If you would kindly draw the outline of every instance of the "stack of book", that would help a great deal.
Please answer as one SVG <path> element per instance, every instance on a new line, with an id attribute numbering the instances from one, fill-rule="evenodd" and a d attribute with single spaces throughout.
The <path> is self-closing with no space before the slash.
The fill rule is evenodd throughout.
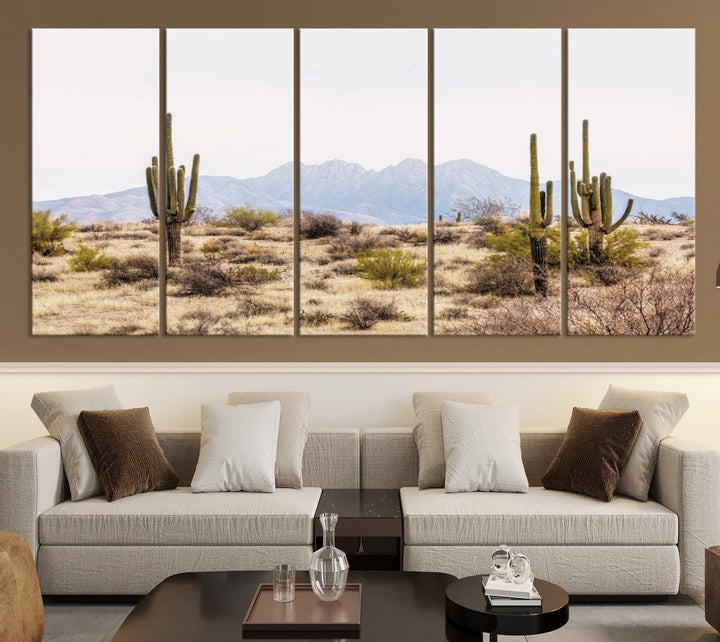
<path id="1" fill-rule="evenodd" d="M 483 577 L 483 583 L 485 594 L 489 604 L 494 607 L 499 606 L 540 607 L 542 604 L 541 596 L 535 588 L 534 583 L 532 578 L 521 584 L 517 584 L 505 578 L 492 575 L 494 576 Z"/>

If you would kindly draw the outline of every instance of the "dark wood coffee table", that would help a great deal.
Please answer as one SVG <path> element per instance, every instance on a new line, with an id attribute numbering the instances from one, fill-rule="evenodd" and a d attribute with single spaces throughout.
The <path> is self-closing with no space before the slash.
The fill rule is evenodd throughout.
<path id="1" fill-rule="evenodd" d="M 562 627 L 569 620 L 569 598 L 567 593 L 560 587 L 552 583 L 536 578 L 534 584 L 542 598 L 542 607 L 493 607 L 489 605 L 484 594 L 482 576 L 472 576 L 457 580 L 446 588 L 446 609 L 448 620 L 447 639 L 453 642 L 482 639 L 483 633 L 487 632 L 491 642 L 497 642 L 497 635 L 531 635 L 549 632 Z"/>
<path id="2" fill-rule="evenodd" d="M 162 582 L 140 601 L 123 623 L 114 638 L 114 642 L 196 642 L 200 640 L 220 642 L 271 636 L 267 634 L 242 633 L 242 621 L 259 583 L 272 582 L 272 573 L 264 571 L 190 572 L 172 576 Z M 355 639 L 377 642 L 397 642 L 408 640 L 415 642 L 438 642 L 446 639 L 445 588 L 457 579 L 448 574 L 393 571 L 350 570 L 349 582 L 362 583 L 363 598 L 361 632 Z M 338 637 L 334 634 L 302 635 L 303 639 L 317 640 Z M 302 583 L 309 581 L 307 572 L 297 572 L 296 581 Z M 281 634 L 272 639 L 299 639 Z"/>

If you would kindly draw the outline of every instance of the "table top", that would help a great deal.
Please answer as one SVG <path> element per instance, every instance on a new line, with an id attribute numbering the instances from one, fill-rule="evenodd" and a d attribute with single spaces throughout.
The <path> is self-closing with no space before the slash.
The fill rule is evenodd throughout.
<path id="1" fill-rule="evenodd" d="M 315 515 L 316 517 L 325 512 L 337 513 L 339 518 L 402 519 L 402 512 L 398 489 L 324 489 L 318 504 Z"/>
<path id="2" fill-rule="evenodd" d="M 542 607 L 491 607 L 485 598 L 482 581 L 483 576 L 478 575 L 464 578 L 449 585 L 446 590 L 446 606 L 448 618 L 455 624 L 470 631 L 510 635 L 531 635 L 549 632 L 561 628 L 569 619 L 568 594 L 560 587 L 552 583 L 536 578 L 534 584 L 542 598 Z"/>
<path id="3" fill-rule="evenodd" d="M 187 573 L 172 576 L 163 581 L 136 606 L 123 623 L 114 638 L 114 642 L 195 642 L 200 639 L 220 642 L 258 638 L 258 633 L 242 633 L 242 621 L 259 584 L 272 581 L 272 573 L 268 571 L 226 571 Z M 360 634 L 355 639 L 377 642 L 397 642 L 402 639 L 417 642 L 438 642 L 446 639 L 445 589 L 457 579 L 448 574 L 393 571 L 364 571 L 351 569 L 348 582 L 362 583 L 362 621 Z M 309 582 L 308 573 L 297 572 L 296 582 Z M 327 639 L 328 635 L 305 634 L 302 639 Z M 272 639 L 298 639 L 275 634 Z"/>

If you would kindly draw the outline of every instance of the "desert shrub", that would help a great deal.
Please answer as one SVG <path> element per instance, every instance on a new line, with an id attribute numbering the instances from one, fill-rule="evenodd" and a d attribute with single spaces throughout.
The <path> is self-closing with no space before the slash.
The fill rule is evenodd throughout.
<path id="1" fill-rule="evenodd" d="M 351 328 L 359 330 L 366 330 L 372 328 L 380 321 L 403 320 L 408 320 L 407 315 L 399 311 L 394 301 L 385 302 L 370 298 L 361 297 L 351 301 L 345 312 L 338 317 Z"/>
<path id="2" fill-rule="evenodd" d="M 292 258 L 286 258 L 276 253 L 273 249 L 256 245 L 245 244 L 240 251 L 235 252 L 229 258 L 232 262 L 241 264 L 248 263 L 260 263 L 274 265 L 284 265 L 287 263 L 292 262 Z"/>
<path id="3" fill-rule="evenodd" d="M 230 323 L 228 318 L 220 314 L 218 314 L 206 309 L 199 309 L 185 313 L 180 319 L 176 327 L 171 329 L 172 334 L 191 335 L 227 334 L 231 331 L 229 327 Z"/>
<path id="4" fill-rule="evenodd" d="M 424 284 L 425 262 L 418 262 L 410 252 L 400 249 L 374 249 L 356 254 L 357 266 L 355 273 L 359 277 L 370 280 L 383 289 L 393 289 L 419 287 Z"/>
<path id="5" fill-rule="evenodd" d="M 356 271 L 357 264 L 355 260 L 351 259 L 350 260 L 340 261 L 337 262 L 333 265 L 332 270 L 333 273 L 339 276 L 351 276 L 355 275 Z"/>
<path id="6" fill-rule="evenodd" d="M 434 240 L 435 244 L 453 244 L 457 242 L 458 238 L 457 234 L 450 228 L 446 227 L 442 227 L 438 228 L 437 223 L 436 225 L 434 235 Z"/>
<path id="7" fill-rule="evenodd" d="M 61 242 L 68 238 L 77 228 L 75 222 L 68 219 L 65 214 L 53 217 L 50 210 L 33 210 L 32 215 L 31 242 L 33 251 L 45 256 L 57 256 L 63 254 L 65 250 Z"/>
<path id="8" fill-rule="evenodd" d="M 223 216 L 219 221 L 217 225 L 231 227 L 238 227 L 248 232 L 252 232 L 260 229 L 266 226 L 276 226 L 279 224 L 281 217 L 273 211 L 265 209 L 256 209 L 247 204 L 240 206 L 232 206 L 226 208 Z"/>
<path id="9" fill-rule="evenodd" d="M 437 328 L 440 333 L 454 335 L 498 335 L 513 336 L 529 335 L 534 336 L 559 334 L 561 313 L 559 300 L 555 297 L 545 298 L 540 297 L 507 299 L 499 299 L 488 297 L 492 301 L 492 305 L 485 306 L 481 313 L 466 319 L 450 320 L 442 321 Z"/>
<path id="10" fill-rule="evenodd" d="M 112 260 L 104 253 L 84 245 L 80 244 L 79 248 L 68 260 L 71 271 L 76 272 L 90 272 L 103 270 L 110 267 Z"/>
<path id="11" fill-rule="evenodd" d="M 620 227 L 614 232 L 605 237 L 604 249 L 606 262 L 611 265 L 630 267 L 639 267 L 642 263 L 642 259 L 635 253 L 640 249 L 647 247 L 648 243 L 639 240 L 637 232 L 633 229 L 629 227 Z"/>
<path id="12" fill-rule="evenodd" d="M 428 237 L 427 232 L 418 232 L 414 235 L 413 239 L 413 243 L 416 245 L 425 245 L 427 242 Z"/>
<path id="13" fill-rule="evenodd" d="M 341 221 L 336 217 L 330 214 L 317 214 L 312 213 L 308 214 L 303 214 L 301 224 L 301 235 L 307 239 L 315 239 L 335 236 L 341 228 Z"/>
<path id="14" fill-rule="evenodd" d="M 448 320 L 465 319 L 469 317 L 469 312 L 468 308 L 463 307 L 453 306 L 445 309 L 439 314 L 439 318 L 443 320 Z"/>
<path id="15" fill-rule="evenodd" d="M 240 284 L 247 285 L 258 286 L 276 280 L 280 278 L 279 270 L 273 270 L 253 265 L 249 265 L 237 268 L 235 275 L 235 281 Z"/>
<path id="16" fill-rule="evenodd" d="M 520 258 L 503 254 L 494 254 L 470 270 L 464 287 L 465 291 L 475 294 L 492 294 L 504 297 L 514 297 L 534 294 L 534 285 L 532 275 L 532 265 L 529 258 Z"/>
<path id="17" fill-rule="evenodd" d="M 334 318 L 333 315 L 322 310 L 317 310 L 309 312 L 302 310 L 301 309 L 300 318 L 302 324 L 307 326 L 316 327 L 324 325 L 330 322 Z"/>
<path id="18" fill-rule="evenodd" d="M 55 282 L 59 281 L 59 276 L 55 273 L 41 267 L 37 268 L 33 268 L 31 278 L 32 282 Z"/>
<path id="19" fill-rule="evenodd" d="M 627 270 L 624 278 L 610 287 L 596 288 L 575 288 L 570 291 L 568 305 L 568 320 L 571 333 L 594 335 L 685 335 L 694 332 L 695 300 L 694 274 L 692 270 L 674 271 L 660 268 L 642 271 Z"/>
<path id="20" fill-rule="evenodd" d="M 349 234 L 354 235 L 359 235 L 363 231 L 364 225 L 356 221 L 351 221 L 348 226 L 348 230 Z"/>
<path id="21" fill-rule="evenodd" d="M 307 289 L 323 290 L 327 290 L 328 286 L 327 279 L 321 278 L 317 278 L 308 280 L 303 283 L 303 287 Z"/>
<path id="22" fill-rule="evenodd" d="M 222 238 L 214 238 L 204 242 L 200 249 L 201 252 L 206 255 L 224 255 L 228 249 L 229 239 L 220 237 Z"/>
<path id="23" fill-rule="evenodd" d="M 368 250 L 384 246 L 384 241 L 377 236 L 365 234 L 352 235 L 346 234 L 340 234 L 331 240 L 328 252 L 331 257 L 336 260 L 350 258 L 359 253 Z"/>
<path id="24" fill-rule="evenodd" d="M 272 314 L 281 311 L 279 307 L 272 303 L 255 298 L 246 298 L 238 301 L 237 311 L 237 315 L 241 317 L 252 317 Z"/>
<path id="25" fill-rule="evenodd" d="M 507 226 L 497 233 L 489 233 L 485 235 L 484 240 L 485 247 L 518 259 L 523 259 L 531 256 L 528 223 L 517 221 L 511 226 Z M 545 230 L 547 241 L 547 261 L 549 267 L 559 267 L 561 254 L 560 237 L 560 226 L 551 226 Z"/>
<path id="26" fill-rule="evenodd" d="M 226 289 L 233 286 L 236 281 L 235 271 L 231 266 L 212 260 L 202 259 L 193 261 L 186 261 L 173 275 L 173 280 L 178 286 L 180 296 L 202 296 L 211 297 L 220 295 Z"/>
<path id="27" fill-rule="evenodd" d="M 147 281 L 157 282 L 158 276 L 158 258 L 150 255 L 139 254 L 126 257 L 123 259 L 112 259 L 109 268 L 103 272 L 103 281 L 106 286 L 111 287 L 115 287 L 125 284 L 132 284 Z"/>
<path id="28" fill-rule="evenodd" d="M 471 221 L 480 226 L 485 232 L 498 233 L 504 225 L 504 218 L 514 216 L 519 210 L 519 206 L 507 198 L 498 198 L 488 197 L 480 198 L 473 196 L 463 199 L 457 199 L 451 211 L 456 214 L 458 221 Z"/>

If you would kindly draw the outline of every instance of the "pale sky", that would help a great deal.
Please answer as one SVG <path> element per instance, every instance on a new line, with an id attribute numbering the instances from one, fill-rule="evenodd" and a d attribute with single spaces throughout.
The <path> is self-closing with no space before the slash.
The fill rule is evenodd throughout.
<path id="1" fill-rule="evenodd" d="M 176 164 L 184 163 L 189 168 L 194 153 L 201 154 L 201 174 L 243 178 L 261 175 L 293 159 L 293 29 L 193 29 L 189 30 L 169 29 L 167 33 L 167 109 L 173 116 L 173 136 Z"/>
<path id="2" fill-rule="evenodd" d="M 33 201 L 98 193 L 102 194 L 143 185 L 146 166 L 157 152 L 159 101 L 159 66 L 158 31 L 149 29 L 34 29 L 32 33 L 33 149 Z"/>
<path id="3" fill-rule="evenodd" d="M 642 196 L 661 199 L 676 196 L 694 196 L 695 164 L 695 68 L 694 29 L 589 29 L 569 31 L 569 158 L 576 161 L 576 171 L 581 171 L 582 149 L 582 119 L 589 119 L 590 167 L 592 174 L 597 175 L 604 171 L 613 177 L 613 187 Z"/>
<path id="4" fill-rule="evenodd" d="M 538 135 L 538 155 L 541 180 L 557 180 L 561 171 L 561 30 L 523 29 L 436 29 L 435 35 L 435 164 L 466 157 L 509 176 L 529 180 L 529 140 L 531 132 Z"/>
<path id="5" fill-rule="evenodd" d="M 92 30 L 37 29 L 33 31 L 33 200 L 118 191 L 144 185 L 144 168 L 158 149 L 158 30 Z M 580 160 L 581 119 L 590 119 L 592 173 L 610 172 L 614 186 L 645 197 L 694 196 L 694 30 L 569 30 L 569 87 L 570 159 Z M 189 166 L 194 152 L 201 153 L 201 174 L 256 177 L 292 159 L 293 30 L 233 30 L 168 30 L 168 110 L 173 113 L 176 160 Z M 560 30 L 462 30 L 436 29 L 435 34 L 435 163 L 467 157 L 511 176 L 527 179 L 529 133 L 538 133 L 541 179 L 559 179 L 560 167 Z M 427 160 L 427 30 L 419 29 L 301 30 L 301 155 L 303 163 L 319 163 L 335 158 L 357 162 L 370 169 L 381 169 L 409 157 Z"/>
<path id="6" fill-rule="evenodd" d="M 310 29 L 301 31 L 301 157 L 303 163 L 314 164 L 336 158 L 359 163 L 367 169 L 378 170 L 408 158 L 427 159 L 427 30 L 419 29 Z"/>

